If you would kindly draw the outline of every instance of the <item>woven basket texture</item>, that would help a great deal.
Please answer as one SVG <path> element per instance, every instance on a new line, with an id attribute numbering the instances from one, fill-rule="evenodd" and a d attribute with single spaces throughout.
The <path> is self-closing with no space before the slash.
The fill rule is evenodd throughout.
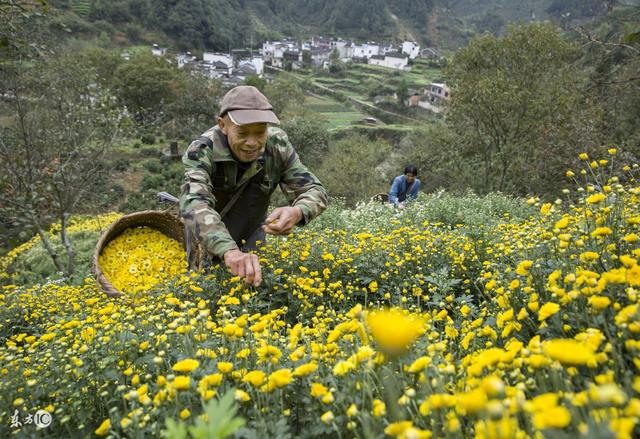
<path id="1" fill-rule="evenodd" d="M 108 295 L 112 297 L 117 297 L 124 296 L 124 293 L 120 291 L 111 284 L 102 271 L 99 265 L 98 259 L 107 244 L 123 233 L 126 229 L 146 226 L 156 230 L 180 242 L 185 249 L 184 223 L 173 214 L 166 211 L 149 210 L 132 213 L 124 216 L 112 223 L 109 227 L 101 236 L 97 243 L 94 253 L 92 263 L 92 271 L 98 283 L 103 291 Z M 202 252 L 195 238 L 192 238 L 191 247 L 190 269 L 197 270 L 202 266 Z"/>

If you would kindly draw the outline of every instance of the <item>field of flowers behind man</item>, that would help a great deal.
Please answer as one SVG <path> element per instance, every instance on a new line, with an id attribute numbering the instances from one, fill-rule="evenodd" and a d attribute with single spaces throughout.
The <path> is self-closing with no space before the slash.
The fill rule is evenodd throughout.
<path id="1" fill-rule="evenodd" d="M 219 267 L 205 273 L 185 273 L 163 285 L 119 299 L 107 298 L 90 278 L 77 285 L 55 280 L 30 286 L 29 282 L 9 284 L 20 275 L 10 271 L 39 246 L 36 238 L 0 260 L 4 285 L 0 298 L 0 436 L 115 437 L 227 437 L 323 437 L 632 438 L 640 434 L 640 311 L 637 304 L 640 285 L 640 187 L 634 178 L 639 166 L 618 166 L 615 148 L 597 161 L 583 155 L 584 170 L 567 171 L 566 200 L 518 200 L 499 195 L 455 197 L 444 193 L 429 194 L 401 212 L 371 203 L 350 211 L 334 206 L 311 226 L 287 238 L 272 238 L 260 252 L 265 280 L 259 289 L 248 287 Z M 117 218 L 118 214 L 76 220 L 74 231 L 94 243 L 101 229 Z M 51 413 L 52 424 L 39 428 L 24 417 L 40 410 Z M 137 270 L 122 270 L 122 277 L 136 276 Z"/>

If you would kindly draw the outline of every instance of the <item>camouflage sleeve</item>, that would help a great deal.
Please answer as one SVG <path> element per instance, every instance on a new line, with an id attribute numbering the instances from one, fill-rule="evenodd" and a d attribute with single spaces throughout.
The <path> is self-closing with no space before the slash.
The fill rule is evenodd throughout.
<path id="1" fill-rule="evenodd" d="M 212 192 L 211 176 L 213 164 L 208 148 L 199 141 L 194 141 L 189 147 L 183 156 L 182 161 L 185 167 L 185 182 L 182 187 L 180 202 L 180 213 L 186 224 L 197 238 L 209 254 L 222 258 L 225 252 L 238 248 L 221 219 L 219 213 L 214 210 L 216 200 Z"/>
<path id="2" fill-rule="evenodd" d="M 301 163 L 299 157 L 284 131 L 278 130 L 275 137 L 275 141 L 278 146 L 277 150 L 281 156 L 280 158 L 283 165 L 280 186 L 290 204 L 301 209 L 304 217 L 302 223 L 307 224 L 313 219 L 319 215 L 326 209 L 328 202 L 327 192 L 322 184 L 314 174 L 310 172 L 306 166 Z"/>

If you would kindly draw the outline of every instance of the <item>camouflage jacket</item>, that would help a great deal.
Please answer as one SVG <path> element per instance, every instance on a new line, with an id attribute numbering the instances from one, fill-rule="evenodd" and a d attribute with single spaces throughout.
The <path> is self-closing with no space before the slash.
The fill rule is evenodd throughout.
<path id="1" fill-rule="evenodd" d="M 306 224 L 321 213 L 327 206 L 327 193 L 320 181 L 303 165 L 284 131 L 275 127 L 269 127 L 267 141 L 263 154 L 253 163 L 236 182 L 238 165 L 217 126 L 206 131 L 203 136 L 213 140 L 213 148 L 209 148 L 199 140 L 192 142 L 182 158 L 185 169 L 185 183 L 182 187 L 180 202 L 181 215 L 188 226 L 209 254 L 222 258 L 225 252 L 238 248 L 238 244 L 234 241 L 218 213 L 225 207 L 216 204 L 216 198 L 213 193 L 214 187 L 223 186 L 226 190 L 235 192 L 241 185 L 264 169 L 264 184 L 269 185 L 270 193 L 279 185 L 290 205 L 301 208 L 304 217 L 301 224 Z"/>

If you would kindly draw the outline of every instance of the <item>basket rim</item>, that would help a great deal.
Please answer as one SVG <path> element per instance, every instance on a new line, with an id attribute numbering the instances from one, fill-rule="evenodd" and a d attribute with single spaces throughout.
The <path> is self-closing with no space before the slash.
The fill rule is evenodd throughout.
<path id="1" fill-rule="evenodd" d="M 126 295 L 123 292 L 117 289 L 106 277 L 99 264 L 99 257 L 107 244 L 119 236 L 125 230 L 131 227 L 125 227 L 119 234 L 111 236 L 112 233 L 116 226 L 124 221 L 134 219 L 141 219 L 155 217 L 174 222 L 177 225 L 185 226 L 182 219 L 166 210 L 144 210 L 130 213 L 122 216 L 110 224 L 108 228 L 103 231 L 95 246 L 92 261 L 92 271 L 98 283 L 103 291 L 110 297 L 122 297 Z M 195 247 L 200 256 L 201 251 L 197 242 L 195 242 Z M 141 225 L 144 226 L 153 228 L 153 223 Z M 182 243 L 184 246 L 184 239 Z"/>

